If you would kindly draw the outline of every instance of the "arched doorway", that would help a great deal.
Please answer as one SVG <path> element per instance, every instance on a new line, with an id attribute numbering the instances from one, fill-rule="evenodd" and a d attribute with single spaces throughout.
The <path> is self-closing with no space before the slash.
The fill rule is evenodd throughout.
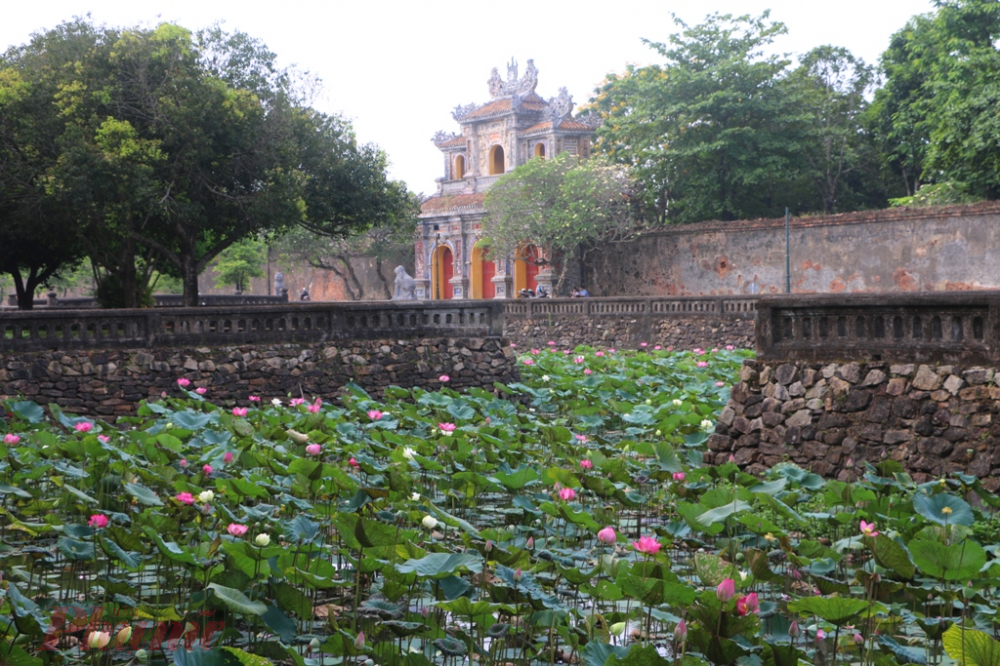
<path id="1" fill-rule="evenodd" d="M 489 249 L 480 242 L 473 246 L 471 266 L 471 299 L 493 299 L 496 295 L 495 285 L 492 280 L 496 273 L 496 265 L 494 261 L 484 258 L 488 255 Z"/>
<path id="2" fill-rule="evenodd" d="M 544 159 L 546 156 L 545 144 L 542 142 L 540 142 L 535 145 L 534 150 L 534 156 Z"/>
<path id="3" fill-rule="evenodd" d="M 463 155 L 458 155 L 455 159 L 454 164 L 454 168 L 453 179 L 458 180 L 464 178 L 465 172 L 465 159 Z"/>
<path id="4" fill-rule="evenodd" d="M 495 145 L 490 149 L 489 171 L 489 175 L 497 175 L 505 173 L 505 157 L 503 147 L 499 145 Z"/>
<path id="5" fill-rule="evenodd" d="M 538 260 L 539 256 L 538 248 L 532 244 L 527 244 L 519 248 L 515 261 L 514 270 L 514 288 L 515 296 L 523 289 L 527 288 L 533 291 L 537 291 L 537 284 L 536 277 L 539 270 Z"/>
<path id="6" fill-rule="evenodd" d="M 439 245 L 434 251 L 432 255 L 432 300 L 449 300 L 453 298 L 453 288 L 450 282 L 454 274 L 453 255 L 450 248 L 446 245 Z"/>

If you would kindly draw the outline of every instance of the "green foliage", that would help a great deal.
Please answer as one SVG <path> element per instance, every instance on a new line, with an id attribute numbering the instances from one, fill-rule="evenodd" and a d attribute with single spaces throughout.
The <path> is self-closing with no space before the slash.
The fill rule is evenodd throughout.
<path id="1" fill-rule="evenodd" d="M 266 260 L 266 249 L 260 241 L 252 240 L 244 240 L 229 247 L 220 254 L 214 269 L 216 276 L 216 285 L 220 287 L 227 286 L 233 286 L 238 292 L 244 292 L 248 290 L 250 278 L 264 277 L 265 273 L 261 266 Z"/>
<path id="2" fill-rule="evenodd" d="M 483 221 L 483 236 L 492 256 L 514 256 L 524 242 L 540 243 L 552 255 L 561 284 L 569 255 L 579 248 L 584 251 L 602 244 L 621 242 L 635 238 L 645 229 L 640 197 L 628 170 L 598 158 L 581 161 L 575 156 L 564 152 L 550 159 L 533 159 L 501 177 L 487 192 L 485 204 L 487 214 Z"/>

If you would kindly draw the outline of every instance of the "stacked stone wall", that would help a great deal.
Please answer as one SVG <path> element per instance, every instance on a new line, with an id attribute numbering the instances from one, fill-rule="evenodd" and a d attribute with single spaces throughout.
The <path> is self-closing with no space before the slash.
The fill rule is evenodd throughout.
<path id="1" fill-rule="evenodd" d="M 860 474 L 865 461 L 876 462 L 889 458 L 899 461 L 919 483 L 957 471 L 984 479 L 984 485 L 995 490 L 1000 484 L 1000 373 L 993 367 L 899 363 L 827 363 L 746 361 L 739 379 L 708 443 L 707 462 L 720 463 L 730 458 L 751 472 L 758 472 L 787 460 L 824 476 L 853 481 Z"/>
<path id="2" fill-rule="evenodd" d="M 39 351 L 0 355 L 0 398 L 21 396 L 43 404 L 54 402 L 69 411 L 108 418 L 134 413 L 139 401 L 165 393 L 177 395 L 177 378 L 184 376 L 193 382 L 190 388 L 207 387 L 207 397 L 215 403 L 248 405 L 248 395 L 260 395 L 263 399 L 297 397 L 333 399 L 349 381 L 357 384 L 378 398 L 389 385 L 438 388 L 441 374 L 450 375 L 449 387 L 491 386 L 494 381 L 513 382 L 519 379 L 513 352 L 504 339 L 493 338 L 433 338 L 417 340 L 370 340 L 317 343 L 145 349 Z"/>

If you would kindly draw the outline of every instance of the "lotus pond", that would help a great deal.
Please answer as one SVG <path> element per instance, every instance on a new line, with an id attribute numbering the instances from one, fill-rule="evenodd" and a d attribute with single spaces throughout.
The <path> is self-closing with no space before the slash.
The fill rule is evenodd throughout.
<path id="1" fill-rule="evenodd" d="M 335 406 L 305 397 L 249 396 L 241 407 L 213 406 L 211 389 L 179 376 L 176 391 L 112 425 L 19 400 L 5 402 L 0 428 L 0 663 L 18 665 L 175 663 L 181 666 L 337 665 L 582 664 L 862 664 L 951 663 L 1000 665 L 998 626 L 997 498 L 961 474 L 917 487 L 893 460 L 865 469 L 858 483 L 831 482 L 790 464 L 777 465 L 762 479 L 741 472 L 736 465 L 702 466 L 704 446 L 747 352 L 724 350 L 682 352 L 550 348 L 521 354 L 522 384 L 455 392 L 443 375 L 439 390 L 389 388 L 381 401 L 352 386 Z"/>

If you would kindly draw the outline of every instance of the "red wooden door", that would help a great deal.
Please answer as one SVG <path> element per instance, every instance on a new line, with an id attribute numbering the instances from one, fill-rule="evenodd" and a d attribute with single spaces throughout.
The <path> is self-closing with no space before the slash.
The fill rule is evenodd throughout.
<path id="1" fill-rule="evenodd" d="M 525 250 L 524 254 L 526 274 L 526 288 L 537 292 L 537 285 L 536 276 L 539 271 L 539 267 L 537 263 L 538 257 L 537 248 L 533 245 L 529 245 Z"/>
<path id="2" fill-rule="evenodd" d="M 488 261 L 484 259 L 481 266 L 481 275 L 482 282 L 481 286 L 482 298 L 487 299 L 494 299 L 496 294 L 495 285 L 492 280 L 496 273 L 496 265 L 494 261 Z M 486 254 L 488 250 L 484 249 L 482 254 Z"/>
<path id="3" fill-rule="evenodd" d="M 442 279 L 441 292 L 444 299 L 452 299 L 454 295 L 453 292 L 453 287 L 450 282 L 454 275 L 453 256 L 450 248 L 444 248 L 442 255 Z"/>

